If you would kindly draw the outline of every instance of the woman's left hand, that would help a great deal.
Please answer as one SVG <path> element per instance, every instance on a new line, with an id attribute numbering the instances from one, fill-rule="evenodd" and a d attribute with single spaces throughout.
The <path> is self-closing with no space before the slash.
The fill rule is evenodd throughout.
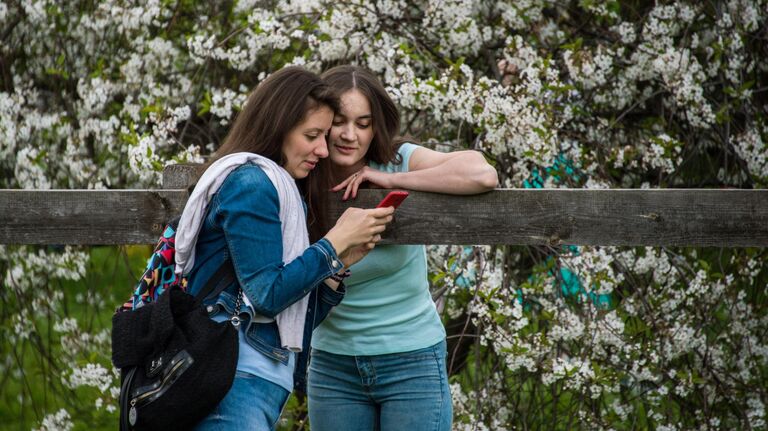
<path id="1" fill-rule="evenodd" d="M 354 199 L 356 197 L 358 189 L 362 183 L 367 182 L 371 183 L 374 187 L 385 188 L 396 188 L 393 180 L 394 174 L 384 172 L 365 166 L 359 171 L 349 177 L 331 189 L 334 193 L 346 188 L 342 200 L 347 200 L 350 196 Z"/>

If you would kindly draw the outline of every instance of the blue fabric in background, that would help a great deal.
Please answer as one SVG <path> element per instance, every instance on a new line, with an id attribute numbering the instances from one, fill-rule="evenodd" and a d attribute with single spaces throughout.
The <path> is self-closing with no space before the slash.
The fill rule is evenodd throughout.
<path id="1" fill-rule="evenodd" d="M 562 295 L 566 298 L 572 298 L 579 302 L 591 301 L 597 309 L 608 310 L 615 308 L 615 302 L 611 293 L 596 294 L 594 285 L 588 292 L 584 287 L 580 277 L 568 268 L 561 267 L 555 283 L 559 283 Z M 571 181 L 578 182 L 581 178 L 571 160 L 561 154 L 556 157 L 552 166 L 544 168 L 543 172 L 538 169 L 533 170 L 529 179 L 523 182 L 523 188 L 541 189 L 550 176 L 555 183 L 561 183 L 565 178 Z M 474 268 L 468 268 L 466 277 L 461 273 L 454 281 L 455 285 L 462 288 L 469 288 L 473 286 L 476 275 Z M 579 254 L 579 246 L 567 245 L 563 247 L 563 252 L 575 255 Z M 522 289 L 517 289 L 517 300 L 528 310 L 531 305 L 524 302 Z M 472 253 L 472 247 L 467 246 L 462 249 L 461 257 L 465 258 Z M 455 270 L 458 262 L 454 262 L 449 269 Z M 553 258 L 549 256 L 546 261 L 550 262 Z M 551 270 L 548 275 L 555 275 Z M 529 280 L 536 276 L 532 275 Z"/>

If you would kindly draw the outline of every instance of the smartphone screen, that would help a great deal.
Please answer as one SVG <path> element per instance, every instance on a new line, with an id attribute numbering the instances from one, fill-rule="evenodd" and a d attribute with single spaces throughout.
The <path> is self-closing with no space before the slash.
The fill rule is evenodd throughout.
<path id="1" fill-rule="evenodd" d="M 408 197 L 409 193 L 405 191 L 393 191 L 388 193 L 376 207 L 376 208 L 389 207 L 391 206 L 396 208 Z"/>

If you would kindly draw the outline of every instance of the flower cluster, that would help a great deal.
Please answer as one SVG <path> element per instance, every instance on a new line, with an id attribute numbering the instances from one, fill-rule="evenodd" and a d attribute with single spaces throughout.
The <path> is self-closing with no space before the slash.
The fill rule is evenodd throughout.
<path id="1" fill-rule="evenodd" d="M 61 409 L 54 414 L 50 414 L 43 418 L 40 428 L 35 429 L 35 431 L 68 431 L 73 430 L 74 424 L 70 415 L 66 410 Z"/>

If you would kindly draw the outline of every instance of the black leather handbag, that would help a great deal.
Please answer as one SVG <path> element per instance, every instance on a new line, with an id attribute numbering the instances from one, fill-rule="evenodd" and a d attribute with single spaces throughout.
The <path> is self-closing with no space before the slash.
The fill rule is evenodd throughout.
<path id="1" fill-rule="evenodd" d="M 217 322 L 210 319 L 202 304 L 205 298 L 217 296 L 236 279 L 231 262 L 227 261 L 212 277 L 195 297 L 176 287 L 164 292 L 157 300 L 133 311 L 124 311 L 114 314 L 112 322 L 112 359 L 115 366 L 121 369 L 120 416 L 120 430 L 161 430 L 165 431 L 191 428 L 209 414 L 230 389 L 235 375 L 238 355 L 238 343 L 237 316 L 231 321 Z"/>

